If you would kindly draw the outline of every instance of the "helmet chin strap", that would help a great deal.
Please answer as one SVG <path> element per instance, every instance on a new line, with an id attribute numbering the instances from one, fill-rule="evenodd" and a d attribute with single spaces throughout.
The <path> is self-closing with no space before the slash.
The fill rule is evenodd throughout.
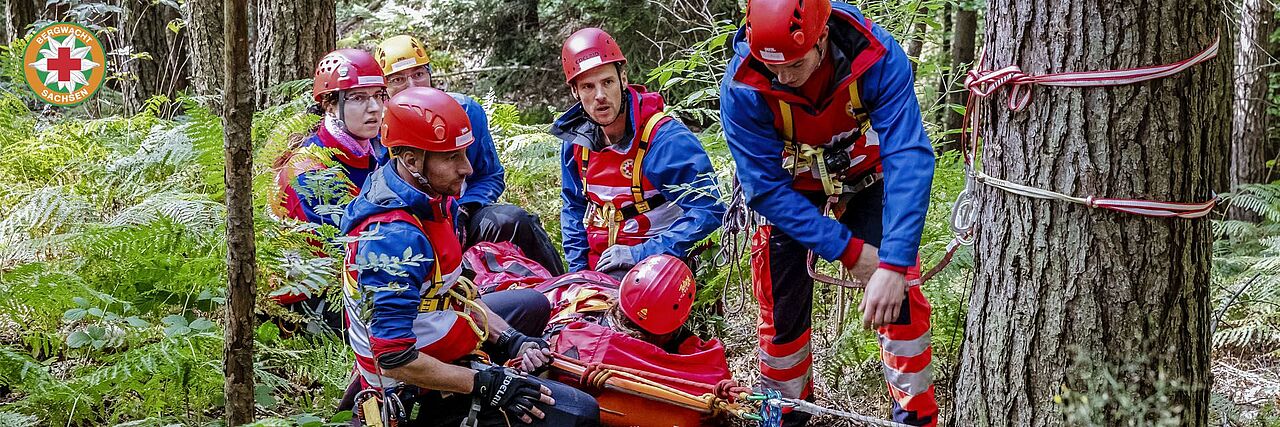
<path id="1" fill-rule="evenodd" d="M 337 94 L 337 118 L 336 123 L 340 129 L 348 134 L 352 134 L 345 123 L 345 104 L 346 98 L 345 91 L 340 90 L 336 92 Z"/>
<path id="2" fill-rule="evenodd" d="M 411 175 L 417 182 L 421 186 L 428 190 L 428 195 L 435 193 L 436 195 L 443 196 L 443 193 L 435 189 L 427 178 L 404 161 L 402 157 L 397 157 L 397 161 L 408 170 Z M 424 165 L 425 163 L 425 155 L 424 157 Z"/>

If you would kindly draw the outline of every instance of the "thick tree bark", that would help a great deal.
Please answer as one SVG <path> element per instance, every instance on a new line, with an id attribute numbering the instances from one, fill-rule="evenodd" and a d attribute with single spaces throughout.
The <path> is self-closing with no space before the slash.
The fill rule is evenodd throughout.
<path id="1" fill-rule="evenodd" d="M 176 33 L 168 28 L 169 23 L 182 17 L 180 11 L 167 4 L 152 0 L 126 0 L 124 4 L 124 13 L 121 20 L 128 39 L 127 43 L 132 46 L 135 56 L 123 63 L 122 75 L 126 81 L 122 86 L 127 110 L 131 112 L 139 112 L 147 100 L 156 95 L 164 95 L 172 99 L 181 91 L 185 90 L 189 82 L 186 31 L 179 29 Z"/>
<path id="2" fill-rule="evenodd" d="M 186 3 L 186 12 L 189 31 L 188 40 L 190 48 L 192 92 L 201 96 L 211 96 L 219 94 L 223 83 L 222 64 L 224 45 L 223 20 L 223 9 L 222 0 L 191 0 Z"/>
<path id="3" fill-rule="evenodd" d="M 255 283 L 256 269 L 253 213 L 251 128 L 254 109 L 252 82 L 243 77 L 249 75 L 249 51 L 246 16 L 248 0 L 225 0 L 224 42 L 226 49 L 223 57 L 224 79 L 223 91 L 225 95 L 223 111 L 227 224 L 228 300 L 225 321 L 224 365 L 227 425 L 236 426 L 252 422 L 254 418 L 254 388 L 253 365 Z"/>
<path id="4" fill-rule="evenodd" d="M 1063 386 L 1079 391 L 1096 381 L 1085 378 L 1089 366 L 1075 366 L 1074 359 L 1115 367 L 1138 366 L 1138 375 L 1125 375 L 1117 380 L 1140 388 L 1136 399 L 1153 393 L 1157 380 L 1181 386 L 1161 408 L 1181 407 L 1181 425 L 1206 425 L 1210 382 L 1209 343 L 1210 221 L 1148 218 L 1054 201 L 1032 199 L 984 186 L 979 191 L 979 225 L 975 255 L 976 276 L 956 391 L 957 426 L 1057 426 L 1065 420 L 1053 400 Z M 1038 88 L 1024 112 L 1005 109 L 1003 95 L 982 101 L 990 113 L 980 124 L 988 142 L 983 153 L 986 171 L 994 177 L 1077 195 L 1196 202 L 1207 199 L 1229 135 L 1230 55 L 1223 55 L 1175 76 L 1135 85 L 1110 88 Z M 1016 64 L 1029 74 L 1134 67 L 1178 61 L 1198 53 L 1224 31 L 1222 3 L 1214 0 L 1056 1 L 989 0 L 985 34 L 988 70 Z M 1110 411 L 1103 417 L 1110 426 L 1126 423 Z"/>
<path id="5" fill-rule="evenodd" d="M 947 104 L 964 106 L 969 93 L 963 89 L 963 76 L 973 62 L 975 54 L 977 19 L 977 11 L 957 6 L 953 14 L 952 29 L 950 41 L 950 50 L 951 72 L 947 82 L 950 86 L 948 89 Z M 948 107 L 944 112 L 945 117 L 944 126 L 949 131 L 955 131 L 961 129 L 964 115 Z M 940 151 L 947 151 L 957 148 L 959 133 L 953 133 L 945 139 Z"/>
<path id="6" fill-rule="evenodd" d="M 282 102 L 281 97 L 271 95 L 271 89 L 279 84 L 295 80 L 313 77 L 315 66 L 321 57 L 336 48 L 335 0 L 256 0 L 257 33 L 253 57 L 253 73 L 256 83 L 256 102 L 259 107 Z"/>
<path id="7" fill-rule="evenodd" d="M 1240 25 L 1235 56 L 1235 96 L 1233 112 L 1233 129 L 1230 166 L 1230 182 L 1232 190 L 1241 184 L 1268 182 L 1266 169 L 1269 116 L 1267 111 L 1268 99 L 1268 73 L 1274 60 L 1270 53 L 1275 51 L 1275 44 L 1270 41 L 1270 36 L 1276 28 L 1274 16 L 1275 12 L 1271 0 L 1242 0 L 1240 11 Z M 1228 218 L 1257 222 L 1261 219 L 1256 213 L 1233 207 L 1228 213 Z"/>
<path id="8" fill-rule="evenodd" d="M 29 30 L 27 27 L 36 21 L 45 3 L 43 0 L 7 0 L 5 3 L 5 23 L 4 23 L 6 42 L 16 40 L 25 36 Z"/>

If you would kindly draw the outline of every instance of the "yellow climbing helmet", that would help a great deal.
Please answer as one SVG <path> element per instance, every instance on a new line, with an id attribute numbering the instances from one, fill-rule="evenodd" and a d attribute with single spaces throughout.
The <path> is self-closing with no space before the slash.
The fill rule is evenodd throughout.
<path id="1" fill-rule="evenodd" d="M 428 65 L 430 61 L 425 45 L 420 40 L 408 35 L 397 35 L 384 40 L 379 44 L 374 56 L 381 67 L 384 75 L 390 75 L 397 72 L 423 65 Z"/>

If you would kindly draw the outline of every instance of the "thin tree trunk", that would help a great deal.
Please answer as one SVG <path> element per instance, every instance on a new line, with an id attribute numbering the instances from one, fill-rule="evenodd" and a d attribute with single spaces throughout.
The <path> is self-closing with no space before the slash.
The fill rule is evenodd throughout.
<path id="1" fill-rule="evenodd" d="M 976 283 L 970 302 L 956 395 L 957 426 L 1055 426 L 1065 424 L 1063 409 L 1053 402 L 1064 390 L 1100 390 L 1088 399 L 1104 408 L 1089 421 L 1099 425 L 1153 425 L 1153 419 L 1125 419 L 1120 398 L 1144 399 L 1162 390 L 1169 401 L 1136 403 L 1149 410 L 1179 409 L 1179 425 L 1206 426 L 1210 383 L 1209 296 L 1211 243 L 1210 220 L 1150 218 L 1017 195 L 982 186 L 978 198 L 980 220 L 975 251 Z M 1006 93 L 983 101 L 990 112 L 979 125 L 987 137 L 983 154 L 986 171 L 996 178 L 1077 195 L 1193 202 L 1207 200 L 1229 136 L 1230 55 L 1224 55 L 1174 76 L 1140 84 L 1110 88 L 1035 88 L 1034 98 L 1024 111 L 1014 112 L 1002 107 Z M 1017 64 L 1029 74 L 1101 69 L 1118 69 L 1174 62 L 1198 53 L 1224 31 L 1222 3 L 1214 0 L 1058 1 L 989 0 L 985 35 L 988 70 Z M 1135 391 L 1107 389 L 1095 374 L 1105 367 L 1119 369 L 1118 383 Z"/>
<path id="2" fill-rule="evenodd" d="M 948 1 L 943 4 L 939 19 L 942 24 L 941 43 L 940 51 L 942 55 L 950 55 L 954 11 L 958 6 L 952 2 Z M 950 88 L 950 73 L 942 72 L 944 73 L 938 73 L 936 87 L 937 99 L 945 101 L 947 92 Z M 929 119 L 937 123 L 945 123 L 946 112 L 942 109 L 937 109 Z"/>
<path id="3" fill-rule="evenodd" d="M 179 91 L 185 90 L 189 82 L 187 62 L 187 44 L 185 32 L 180 29 L 176 32 L 169 30 L 169 23 L 182 17 L 179 10 L 165 3 L 151 0 L 127 0 L 121 22 L 128 39 L 127 43 L 132 47 L 134 56 L 123 62 L 123 78 L 127 81 L 122 85 L 128 112 L 139 112 L 147 100 L 156 95 L 163 95 L 171 99 L 176 98 Z"/>
<path id="4" fill-rule="evenodd" d="M 192 87 L 194 94 L 202 96 L 212 96 L 220 94 L 223 82 L 222 65 L 224 45 L 223 36 L 223 6 L 221 0 L 193 0 L 186 3 L 187 20 L 190 33 L 188 39 L 190 47 Z"/>
<path id="5" fill-rule="evenodd" d="M 26 28 L 34 23 L 39 16 L 44 4 L 44 0 L 7 0 L 5 3 L 5 22 L 4 24 L 6 41 L 12 41 L 24 37 L 30 28 Z"/>
<path id="6" fill-rule="evenodd" d="M 227 225 L 228 301 L 225 318 L 224 372 L 226 377 L 224 392 L 226 396 L 226 420 L 228 425 L 236 426 L 252 422 L 254 418 L 253 344 L 256 265 L 253 215 L 251 130 L 254 108 L 252 82 L 244 77 L 249 74 L 249 48 L 247 36 L 247 0 L 225 0 L 224 43 L 226 47 L 223 58 L 225 99 L 223 108 Z"/>
<path id="7" fill-rule="evenodd" d="M 914 23 L 911 30 L 911 35 L 907 42 L 906 48 L 906 52 L 911 61 L 912 70 L 915 71 L 920 60 L 923 48 L 925 34 L 928 28 L 926 22 L 916 15 L 913 19 Z M 918 3 L 917 4 L 916 14 L 922 13 Z"/>
<path id="8" fill-rule="evenodd" d="M 1235 76 L 1235 96 L 1233 112 L 1233 129 L 1230 165 L 1230 183 L 1233 192 L 1239 184 L 1262 183 L 1268 181 L 1266 166 L 1267 157 L 1266 150 L 1270 117 L 1267 111 L 1269 90 L 1268 83 L 1269 71 L 1273 69 L 1271 65 L 1275 60 L 1270 53 L 1275 51 L 1275 44 L 1269 39 L 1276 26 L 1274 16 L 1275 12 L 1270 0 L 1242 0 L 1240 11 L 1240 32 L 1237 42 Z M 1228 218 L 1256 222 L 1262 219 L 1257 213 L 1238 208 L 1228 210 Z"/>
<path id="9" fill-rule="evenodd" d="M 963 106 L 966 102 L 968 93 L 963 87 L 962 77 L 974 59 L 976 46 L 977 11 L 958 7 L 954 10 L 953 18 L 950 57 L 952 73 L 950 73 L 947 104 Z M 963 125 L 963 114 L 950 107 L 944 110 L 945 116 L 945 129 L 954 132 L 960 130 Z M 947 151 L 957 148 L 959 133 L 950 133 L 939 151 Z"/>
<path id="10" fill-rule="evenodd" d="M 253 73 L 256 83 L 256 102 L 259 107 L 282 102 L 282 97 L 272 95 L 271 89 L 282 83 L 312 77 L 317 63 L 322 56 L 336 48 L 335 0 L 257 0 L 256 14 L 257 28 L 255 48 L 253 52 Z"/>

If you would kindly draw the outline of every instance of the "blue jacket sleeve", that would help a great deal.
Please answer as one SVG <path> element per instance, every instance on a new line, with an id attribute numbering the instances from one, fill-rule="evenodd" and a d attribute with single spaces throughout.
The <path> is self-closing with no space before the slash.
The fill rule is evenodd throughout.
<path id="1" fill-rule="evenodd" d="M 762 215 L 781 230 L 828 261 L 838 260 L 852 236 L 852 232 L 835 220 L 821 214 L 820 210 L 792 188 L 793 178 L 782 166 L 783 143 L 773 126 L 772 111 L 759 94 L 747 87 L 739 87 L 732 79 L 732 74 L 727 74 L 721 86 L 721 118 L 728 145 L 735 162 L 738 178 L 749 207 Z"/>
<path id="2" fill-rule="evenodd" d="M 459 200 L 460 204 L 477 203 L 484 205 L 494 204 L 505 190 L 505 170 L 499 159 L 495 144 L 491 135 L 486 113 L 478 103 L 469 97 L 459 96 L 460 102 L 463 106 L 471 123 L 475 140 L 466 150 L 474 172 L 466 180 L 467 188 Z"/>
<path id="3" fill-rule="evenodd" d="M 645 156 L 642 173 L 652 182 L 670 203 L 674 203 L 683 210 L 682 216 L 677 219 L 662 233 L 657 236 L 631 248 L 632 257 L 637 262 L 650 256 L 664 253 L 679 257 L 686 257 L 695 244 L 705 238 L 720 227 L 725 208 L 721 201 L 715 173 L 708 155 L 695 135 L 679 122 L 671 121 L 661 127 L 655 135 L 651 150 Z"/>
<path id="4" fill-rule="evenodd" d="M 421 300 L 420 289 L 431 271 L 434 260 L 434 253 L 426 237 L 411 224 L 397 221 L 375 225 L 379 238 L 359 242 L 356 257 L 357 279 L 362 292 L 371 308 L 369 323 L 371 345 L 375 356 L 386 351 L 395 351 L 411 348 L 415 337 L 413 326 Z M 425 259 L 405 260 L 406 249 L 412 252 L 411 256 L 420 256 Z M 384 256 L 393 261 L 388 264 Z"/>
<path id="5" fill-rule="evenodd" d="M 871 123 L 880 140 L 880 152 L 884 175 L 885 197 L 882 216 L 883 232 L 879 256 L 882 263 L 900 267 L 906 267 L 915 265 L 929 203 L 931 186 L 935 167 L 934 152 L 923 125 L 918 102 L 914 88 L 914 76 L 909 59 L 901 48 L 885 30 L 875 27 L 877 36 L 888 50 L 887 55 L 863 75 L 862 84 L 864 101 L 870 111 Z"/>
<path id="6" fill-rule="evenodd" d="M 562 203 L 561 218 L 562 246 L 565 254 L 569 272 L 576 272 L 588 268 L 588 247 L 586 231 L 583 222 L 586 210 L 586 200 L 578 167 L 573 156 L 573 144 L 562 143 L 561 157 L 562 169 Z"/>

